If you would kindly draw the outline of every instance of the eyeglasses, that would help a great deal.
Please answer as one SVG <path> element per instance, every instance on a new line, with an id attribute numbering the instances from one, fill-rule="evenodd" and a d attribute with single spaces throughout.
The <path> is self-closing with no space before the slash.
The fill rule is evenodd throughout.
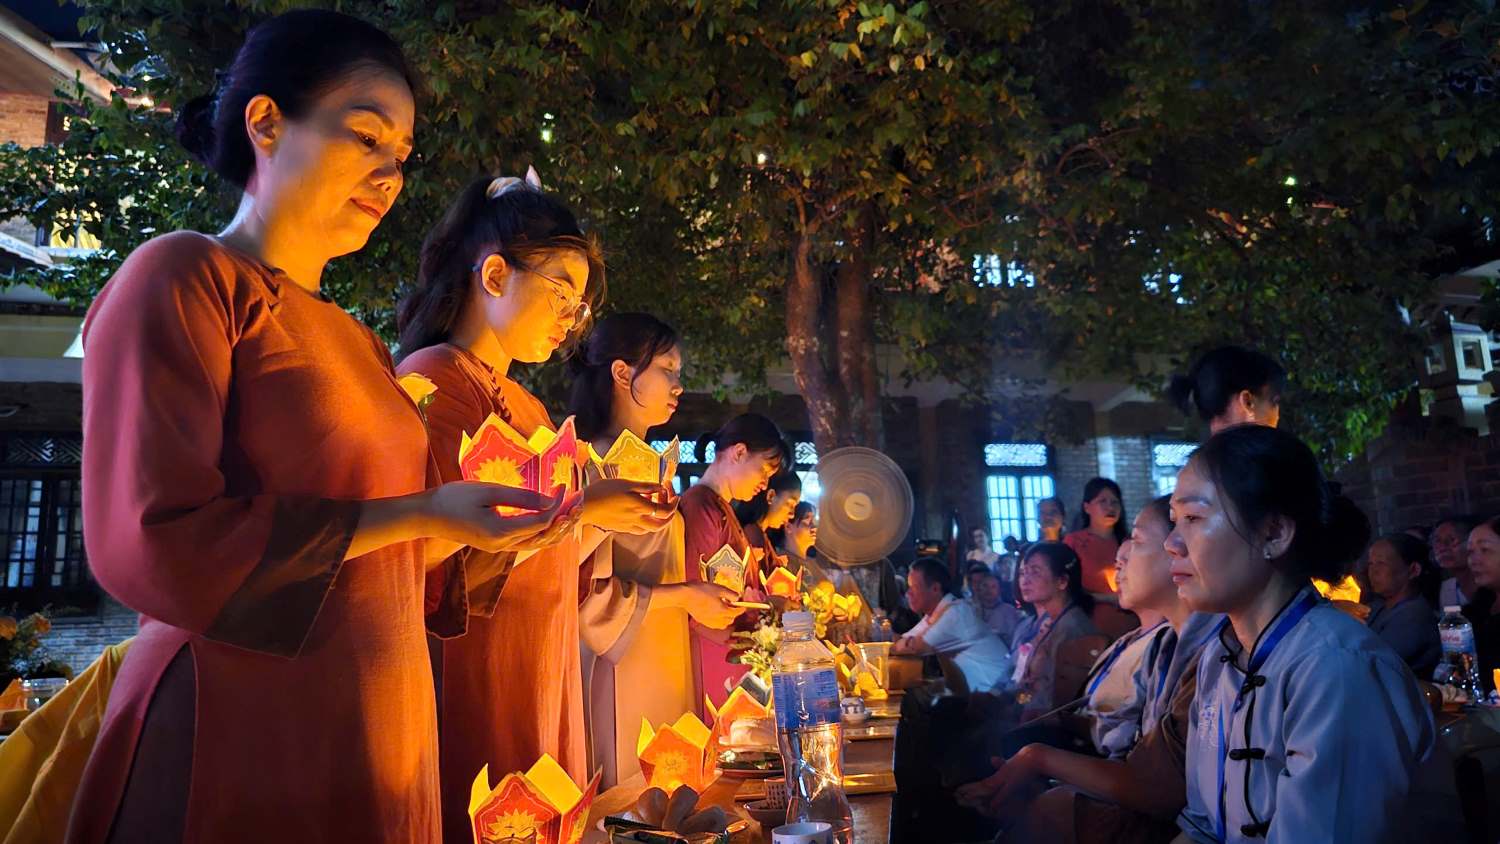
<path id="1" fill-rule="evenodd" d="M 526 271 L 548 283 L 549 287 L 549 302 L 557 318 L 561 321 L 572 320 L 569 326 L 569 331 L 577 328 L 587 320 L 591 312 L 590 306 L 582 297 L 572 294 L 572 285 L 566 281 L 554 277 L 533 269 L 523 267 Z"/>
<path id="2" fill-rule="evenodd" d="M 591 313 L 591 308 L 583 298 L 572 293 L 572 285 L 566 280 L 557 278 L 517 263 L 515 267 L 546 282 L 549 288 L 548 302 L 554 314 L 559 321 L 571 321 L 568 325 L 568 332 L 573 331 L 586 322 Z M 471 267 L 471 271 L 478 273 L 484 264 L 482 260 Z"/>

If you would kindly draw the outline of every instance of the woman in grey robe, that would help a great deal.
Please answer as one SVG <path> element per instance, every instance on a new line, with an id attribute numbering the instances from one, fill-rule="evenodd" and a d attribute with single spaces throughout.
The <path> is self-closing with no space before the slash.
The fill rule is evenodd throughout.
<path id="1" fill-rule="evenodd" d="M 1335 495 L 1325 484 L 1313 453 L 1291 434 L 1260 426 L 1237 426 L 1218 433 L 1199 449 L 1179 476 L 1171 504 L 1176 524 L 1166 543 L 1180 595 L 1195 611 L 1227 613 L 1200 658 L 1187 744 L 1187 805 L 1178 822 L 1192 842 L 1407 841 L 1407 801 L 1414 775 L 1433 751 L 1436 733 L 1431 713 L 1407 665 L 1380 637 L 1318 596 L 1309 578 L 1340 579 L 1369 540 L 1368 522 L 1348 500 Z"/>

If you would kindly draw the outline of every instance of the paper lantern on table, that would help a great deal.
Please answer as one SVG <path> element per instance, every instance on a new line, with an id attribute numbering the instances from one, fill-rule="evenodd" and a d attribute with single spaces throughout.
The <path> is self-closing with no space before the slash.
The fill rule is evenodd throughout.
<path id="1" fill-rule="evenodd" d="M 581 790 L 550 755 L 544 755 L 525 773 L 509 773 L 492 789 L 489 784 L 488 765 L 483 767 L 472 784 L 469 814 L 475 844 L 579 844 L 586 830 L 588 816 L 603 772 L 596 773 L 586 789 Z"/>
<path id="2" fill-rule="evenodd" d="M 710 751 L 712 733 L 695 714 L 686 713 L 673 723 L 654 730 L 647 719 L 643 718 L 637 746 L 638 758 L 648 787 L 657 787 L 671 795 L 680 785 L 687 785 L 701 794 L 718 776 L 717 758 Z"/>
<path id="3" fill-rule="evenodd" d="M 710 699 L 705 696 L 707 710 L 713 719 L 709 751 L 716 760 L 718 751 L 729 745 L 728 740 L 734 723 L 743 720 L 766 720 L 772 717 L 771 707 L 761 703 L 743 689 L 737 686 L 730 694 L 722 707 L 715 707 Z"/>
<path id="4" fill-rule="evenodd" d="M 778 566 L 766 576 L 764 584 L 766 593 L 771 596 L 790 599 L 800 598 L 800 594 L 802 577 L 800 572 L 794 576 L 789 569 L 782 566 Z"/>

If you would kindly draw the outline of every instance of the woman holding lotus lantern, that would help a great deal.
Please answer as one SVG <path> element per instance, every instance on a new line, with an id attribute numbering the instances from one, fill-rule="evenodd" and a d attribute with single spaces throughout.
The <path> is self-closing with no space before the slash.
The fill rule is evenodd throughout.
<path id="1" fill-rule="evenodd" d="M 175 232 L 148 242 L 132 253 L 97 297 L 85 322 L 83 495 L 89 567 L 104 589 L 142 614 L 140 631 L 123 663 L 79 789 L 66 839 L 72 842 L 436 842 L 439 837 L 436 725 L 423 614 L 436 621 L 462 608 L 423 600 L 425 570 L 466 544 L 495 551 L 534 542 L 554 524 L 561 501 L 485 484 L 437 484 L 419 411 L 399 388 L 384 344 L 319 291 L 327 262 L 362 248 L 400 193 L 415 120 L 412 82 L 398 44 L 370 24 L 335 12 L 306 10 L 271 19 L 252 30 L 214 92 L 184 105 L 177 128 L 185 146 L 242 193 L 238 213 L 221 234 Z M 496 504 L 540 512 L 501 518 Z"/>
<path id="2" fill-rule="evenodd" d="M 603 787 L 611 787 L 637 771 L 637 736 L 643 718 L 654 724 L 670 723 L 698 706 L 689 639 L 689 619 L 710 629 L 724 629 L 740 614 L 732 590 L 709 583 L 685 581 L 683 520 L 675 517 L 662 530 L 638 535 L 611 534 L 596 548 L 592 561 L 593 585 L 580 610 L 583 641 L 588 646 L 583 667 L 593 759 L 604 770 Z M 596 471 L 627 474 L 640 481 L 652 476 L 669 485 L 677 455 L 659 455 L 645 441 L 650 429 L 670 421 L 681 394 L 682 353 L 676 330 L 645 313 L 620 313 L 602 319 L 568 362 L 574 375 L 570 405 L 580 437 L 593 448 Z"/>
<path id="3" fill-rule="evenodd" d="M 735 417 L 717 431 L 701 436 L 695 448 L 700 461 L 711 462 L 698 482 L 681 497 L 679 508 L 684 522 L 686 574 L 689 580 L 716 580 L 714 574 L 704 577 L 702 564 L 711 562 L 726 547 L 742 562 L 737 579 L 727 570 L 732 587 L 748 601 L 759 600 L 758 553 L 753 550 L 733 509 L 732 502 L 751 500 L 765 491 L 770 479 L 784 465 L 790 465 L 790 452 L 776 424 L 761 414 L 747 413 Z M 732 686 L 745 674 L 745 667 L 729 663 L 729 634 L 692 624 L 692 642 L 697 686 L 696 702 L 708 697 L 716 707 L 723 705 Z M 709 718 L 708 712 L 700 710 L 700 717 Z M 708 457 L 708 447 L 713 446 L 712 459 Z"/>
<path id="4" fill-rule="evenodd" d="M 483 178 L 469 184 L 423 243 L 418 284 L 400 307 L 401 373 L 423 375 L 437 387 L 426 410 L 433 455 L 445 480 L 464 476 L 459 453 L 472 443 L 500 443 L 490 457 L 476 466 L 477 474 L 511 485 L 562 486 L 575 498 L 577 448 L 570 445 L 570 422 L 557 433 L 544 405 L 508 375 L 512 363 L 544 362 L 570 337 L 585 329 L 592 305 L 603 295 L 603 268 L 598 249 L 563 203 L 541 190 L 532 171 L 527 178 Z M 583 494 L 580 509 L 586 531 L 519 553 L 466 552 L 428 578 L 428 601 L 467 601 L 466 635 L 440 643 L 432 661 L 438 696 L 444 834 L 450 842 L 470 842 L 467 808 L 473 778 L 484 764 L 497 773 L 524 770 L 547 752 L 580 784 L 589 780 L 581 682 L 578 603 L 585 578 L 578 563 L 606 531 L 657 532 L 673 519 L 673 507 L 659 484 L 616 480 L 593 482 Z M 535 463 L 527 459 L 532 446 L 543 452 Z"/>

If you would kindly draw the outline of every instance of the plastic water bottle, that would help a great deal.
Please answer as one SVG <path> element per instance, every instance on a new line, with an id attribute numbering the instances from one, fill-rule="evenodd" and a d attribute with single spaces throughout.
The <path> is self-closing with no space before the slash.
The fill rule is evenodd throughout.
<path id="1" fill-rule="evenodd" d="M 824 822 L 831 824 L 839 844 L 852 843 L 852 814 L 842 786 L 843 750 L 839 687 L 835 659 L 814 634 L 813 616 L 806 612 L 788 612 L 783 615 L 783 636 L 772 665 L 774 702 L 780 750 L 786 777 L 788 806 L 787 823 Z"/>
<path id="2" fill-rule="evenodd" d="M 1468 695 L 1471 704 L 1481 703 L 1484 698 L 1479 678 L 1477 651 L 1471 623 L 1461 613 L 1461 608 L 1457 606 L 1446 606 L 1439 627 L 1443 657 L 1436 676 L 1436 680 L 1456 686 Z"/>

